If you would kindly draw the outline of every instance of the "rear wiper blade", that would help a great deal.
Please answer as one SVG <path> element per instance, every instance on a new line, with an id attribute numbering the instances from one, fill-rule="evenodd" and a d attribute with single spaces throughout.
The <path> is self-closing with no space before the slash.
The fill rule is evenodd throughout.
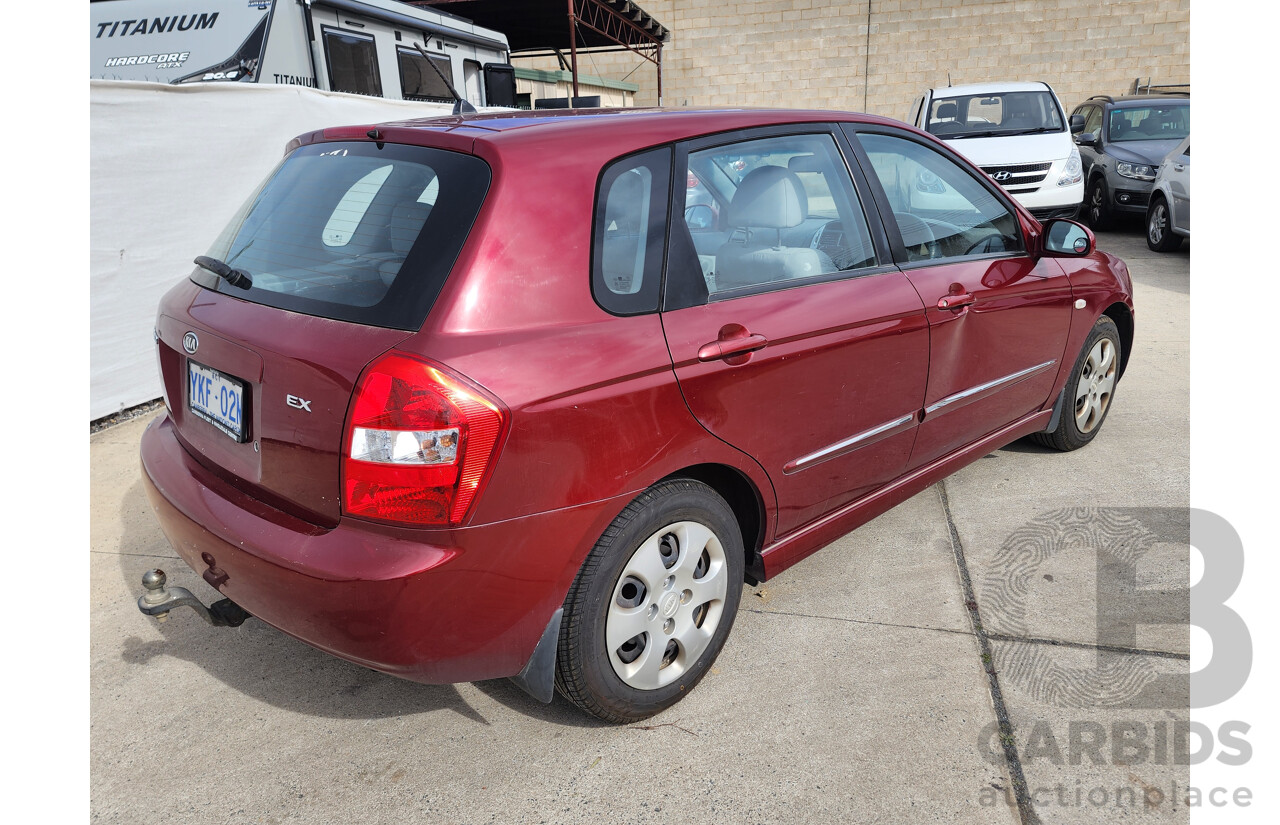
<path id="1" fill-rule="evenodd" d="M 219 260 L 205 256 L 198 256 L 193 260 L 196 265 L 211 272 L 227 281 L 232 286 L 247 289 L 252 286 L 252 280 L 250 274 L 242 269 L 234 268 Z"/>

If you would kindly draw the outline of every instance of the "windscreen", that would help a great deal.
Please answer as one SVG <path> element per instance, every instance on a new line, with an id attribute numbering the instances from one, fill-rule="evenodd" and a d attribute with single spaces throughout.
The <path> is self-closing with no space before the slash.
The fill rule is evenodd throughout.
<path id="1" fill-rule="evenodd" d="M 473 156 L 437 149 L 374 143 L 321 143 L 300 148 L 288 155 L 234 217 L 207 255 L 249 275 L 253 286 L 243 290 L 199 267 L 191 278 L 203 286 L 249 301 L 312 315 L 398 329 L 417 329 L 422 323 L 460 251 L 484 199 L 491 177 L 488 165 Z"/>
<path id="2" fill-rule="evenodd" d="M 1119 108 L 1110 111 L 1108 123 L 1108 140 L 1114 142 L 1157 140 L 1181 140 L 1189 135 L 1190 123 L 1190 106 L 1186 103 Z"/>
<path id="3" fill-rule="evenodd" d="M 1045 92 L 1014 92 L 934 98 L 931 104 L 925 130 L 944 139 L 1001 136 L 1065 131 L 1065 127 L 1061 113 L 1053 95 Z"/>

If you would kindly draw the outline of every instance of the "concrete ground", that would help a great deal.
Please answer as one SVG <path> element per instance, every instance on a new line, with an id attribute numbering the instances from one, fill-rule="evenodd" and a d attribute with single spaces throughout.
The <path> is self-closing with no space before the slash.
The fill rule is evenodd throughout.
<path id="1" fill-rule="evenodd" d="M 150 415 L 91 435 L 91 810 L 93 822 L 240 823 L 956 822 L 975 823 L 1190 821 L 1176 787 L 1186 787 L 1189 769 L 1174 757 L 1179 726 L 1187 721 L 1188 631 L 1185 618 L 1189 489 L 1189 247 L 1168 255 L 1151 254 L 1137 228 L 1100 235 L 1100 246 L 1127 260 L 1136 285 L 1137 343 L 1104 429 L 1087 449 L 1060 455 L 1021 441 L 985 457 L 761 586 L 745 589 L 741 611 L 723 654 L 704 682 L 677 706 L 641 725 L 599 724 L 560 699 L 542 706 L 505 681 L 441 686 L 412 684 L 334 659 L 253 620 L 237 630 L 212 629 L 187 610 L 158 625 L 135 610 L 142 572 L 157 565 L 209 602 L 215 592 L 175 557 L 152 517 L 140 480 L 136 446 Z M 1141 619 L 1163 614 L 1173 626 L 1123 621 L 1136 596 L 1144 597 Z"/>

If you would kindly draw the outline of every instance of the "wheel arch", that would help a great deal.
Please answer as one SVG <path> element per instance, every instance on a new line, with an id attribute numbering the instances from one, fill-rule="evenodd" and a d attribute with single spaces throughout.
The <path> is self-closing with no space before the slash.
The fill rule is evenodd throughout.
<path id="1" fill-rule="evenodd" d="M 763 499 L 758 489 L 747 476 L 735 468 L 724 464 L 709 463 L 690 466 L 669 474 L 665 479 L 687 478 L 699 481 L 708 485 L 727 502 L 734 513 L 741 531 L 745 553 L 745 576 L 748 583 L 754 585 L 764 581 L 765 573 L 761 550 L 764 541 L 765 523 L 765 511 Z"/>
<path id="2" fill-rule="evenodd" d="M 1121 352 L 1120 377 L 1123 377 L 1131 352 L 1134 335 L 1134 324 L 1132 314 L 1127 306 L 1121 302 L 1112 303 L 1102 314 L 1109 318 L 1115 323 L 1121 339 Z"/>

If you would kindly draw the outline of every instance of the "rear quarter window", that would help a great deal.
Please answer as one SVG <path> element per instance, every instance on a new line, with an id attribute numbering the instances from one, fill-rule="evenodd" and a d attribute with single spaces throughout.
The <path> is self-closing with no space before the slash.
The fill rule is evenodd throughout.
<path id="1" fill-rule="evenodd" d="M 628 315 L 657 311 L 660 290 L 663 253 L 666 238 L 671 158 L 671 148 L 662 148 L 623 158 L 605 168 L 598 186 L 594 212 L 592 254 L 592 290 L 598 305 L 613 314 Z"/>
<path id="2" fill-rule="evenodd" d="M 200 268 L 191 277 L 203 286 L 253 302 L 322 317 L 406 330 L 420 327 L 463 246 L 492 180 L 488 165 L 473 156 L 431 148 L 369 143 L 326 143 L 301 147 L 286 157 L 232 219 L 207 255 L 251 274 L 252 288 L 236 288 Z"/>

